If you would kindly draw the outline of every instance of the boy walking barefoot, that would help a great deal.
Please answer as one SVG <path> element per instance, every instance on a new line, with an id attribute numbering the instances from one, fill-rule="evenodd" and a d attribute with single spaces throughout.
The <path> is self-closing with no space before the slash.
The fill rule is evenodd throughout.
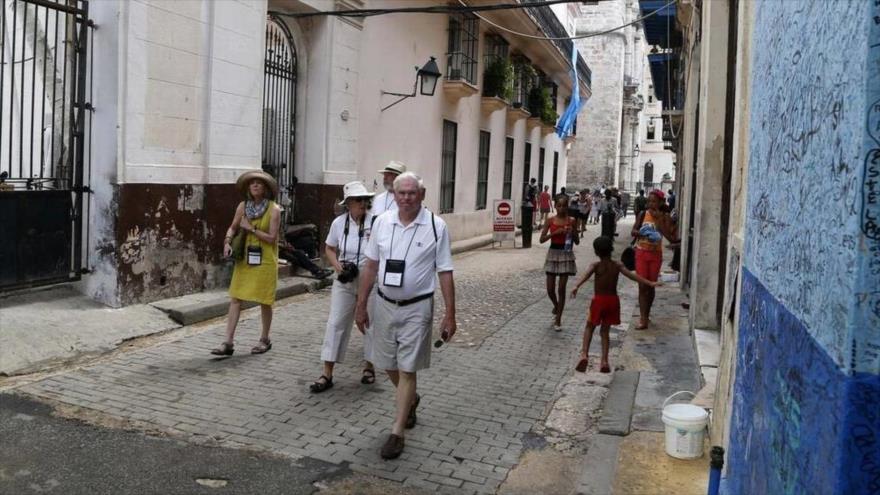
<path id="1" fill-rule="evenodd" d="M 620 324 L 620 303 L 617 291 L 618 278 L 621 273 L 628 278 L 639 283 L 654 287 L 662 284 L 650 281 L 630 271 L 621 263 L 610 258 L 613 251 L 613 241 L 610 237 L 600 236 L 593 241 L 594 250 L 600 260 L 591 264 L 585 274 L 578 282 L 571 292 L 571 299 L 575 298 L 579 288 L 595 273 L 594 294 L 590 306 L 589 315 L 584 332 L 582 352 L 576 368 L 577 372 L 584 372 L 588 366 L 588 354 L 594 330 L 597 326 L 601 326 L 602 349 L 600 373 L 610 373 L 610 367 L 608 359 L 609 351 L 609 336 L 610 326 Z"/>

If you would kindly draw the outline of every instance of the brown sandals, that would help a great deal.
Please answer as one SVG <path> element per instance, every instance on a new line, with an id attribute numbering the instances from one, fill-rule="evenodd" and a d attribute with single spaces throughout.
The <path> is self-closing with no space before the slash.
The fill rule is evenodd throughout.
<path id="1" fill-rule="evenodd" d="M 234 351 L 234 346 L 230 343 L 224 342 L 218 347 L 210 351 L 211 355 L 222 356 L 229 356 L 233 355 Z"/>
<path id="2" fill-rule="evenodd" d="M 264 353 L 268 351 L 272 348 L 272 344 L 270 340 L 261 338 L 258 344 L 251 349 L 251 354 L 260 354 Z"/>

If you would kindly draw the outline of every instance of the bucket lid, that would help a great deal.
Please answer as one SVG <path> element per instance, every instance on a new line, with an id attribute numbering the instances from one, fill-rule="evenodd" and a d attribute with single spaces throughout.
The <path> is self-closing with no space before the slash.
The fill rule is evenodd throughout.
<path id="1" fill-rule="evenodd" d="M 663 410 L 663 417 L 669 420 L 683 422 L 692 422 L 696 423 L 705 422 L 708 418 L 708 413 L 701 407 L 689 404 L 673 404 L 666 406 Z"/>

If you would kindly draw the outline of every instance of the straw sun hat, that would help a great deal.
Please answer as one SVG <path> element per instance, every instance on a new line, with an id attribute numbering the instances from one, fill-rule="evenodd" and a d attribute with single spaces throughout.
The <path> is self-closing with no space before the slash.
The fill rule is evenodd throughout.
<path id="1" fill-rule="evenodd" d="M 262 180 L 267 187 L 267 196 L 273 199 L 277 197 L 278 193 L 278 185 L 276 180 L 269 174 L 261 170 L 252 170 L 244 173 L 236 180 L 236 187 L 243 197 L 248 197 L 248 188 L 252 179 L 257 179 Z"/>

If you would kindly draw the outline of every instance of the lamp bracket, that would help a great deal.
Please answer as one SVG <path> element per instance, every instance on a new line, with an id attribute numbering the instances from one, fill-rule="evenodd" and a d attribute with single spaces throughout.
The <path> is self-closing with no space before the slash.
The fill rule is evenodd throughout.
<path id="1" fill-rule="evenodd" d="M 387 95 L 396 96 L 401 97 L 390 104 L 380 109 L 380 113 L 408 98 L 415 97 L 417 93 L 417 90 L 419 79 L 418 71 L 420 67 L 416 66 L 415 68 L 416 72 L 416 76 L 412 92 L 411 94 L 398 93 L 381 90 L 380 95 Z"/>

